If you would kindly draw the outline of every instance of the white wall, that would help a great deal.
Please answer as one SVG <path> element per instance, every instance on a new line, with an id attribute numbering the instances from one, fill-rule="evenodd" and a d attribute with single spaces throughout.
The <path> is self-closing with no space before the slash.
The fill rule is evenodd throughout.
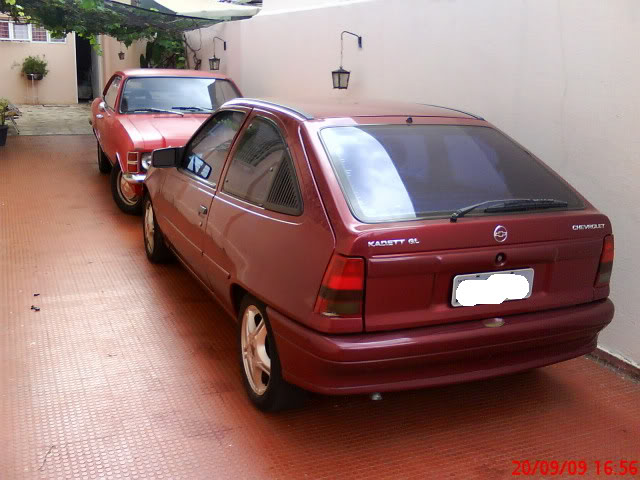
<path id="1" fill-rule="evenodd" d="M 612 219 L 616 240 L 616 255 L 611 294 L 617 309 L 614 321 L 601 335 L 601 346 L 614 354 L 640 365 L 640 250 L 637 240 L 640 236 L 640 54 L 640 3 L 636 0 L 375 0 L 363 2 L 326 1 L 330 6 L 284 12 L 284 8 L 294 8 L 303 4 L 289 0 L 265 0 L 265 10 L 250 20 L 220 24 L 203 31 L 203 66 L 211 53 L 210 37 L 216 34 L 228 40 L 227 52 L 218 49 L 223 71 L 235 79 L 246 96 L 385 98 L 446 105 L 481 114 L 546 161 Z M 340 31 L 347 29 L 363 36 L 363 49 L 359 52 L 354 38 L 345 38 L 344 66 L 353 72 L 348 91 L 332 91 L 330 72 L 339 65 Z M 303 0 L 306 7 L 324 0 Z"/>

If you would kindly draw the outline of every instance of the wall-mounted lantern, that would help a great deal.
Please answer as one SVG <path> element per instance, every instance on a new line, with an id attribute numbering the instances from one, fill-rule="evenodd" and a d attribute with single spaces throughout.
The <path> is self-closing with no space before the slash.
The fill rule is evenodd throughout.
<path id="1" fill-rule="evenodd" d="M 225 40 L 219 37 L 215 36 L 213 38 L 213 57 L 209 58 L 209 62 L 210 70 L 219 70 L 220 66 L 220 58 L 216 57 L 215 49 L 216 47 L 215 40 L 217 39 L 223 42 L 223 50 L 227 51 L 226 50 L 227 45 Z"/>
<path id="2" fill-rule="evenodd" d="M 118 56 L 120 60 L 124 60 L 125 58 L 125 54 L 122 50 L 122 42 L 120 45 L 120 53 L 119 51 Z"/>
<path id="3" fill-rule="evenodd" d="M 347 31 L 343 31 L 341 34 L 341 47 L 340 64 L 339 68 L 333 71 L 332 70 L 333 89 L 347 89 L 348 87 L 350 76 L 350 71 L 345 70 L 343 67 L 343 47 L 344 35 L 345 33 L 354 36 L 358 39 L 358 46 L 361 50 L 362 46 L 362 37 L 354 33 Z"/>

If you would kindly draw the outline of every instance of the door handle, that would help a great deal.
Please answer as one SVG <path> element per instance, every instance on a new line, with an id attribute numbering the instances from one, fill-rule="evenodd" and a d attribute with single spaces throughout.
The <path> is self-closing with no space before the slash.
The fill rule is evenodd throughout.
<path id="1" fill-rule="evenodd" d="M 100 114 L 96 114 L 96 119 L 100 119 L 104 118 L 104 115 Z"/>
<path id="2" fill-rule="evenodd" d="M 206 206 L 200 205 L 198 209 L 198 215 L 199 215 L 203 216 L 207 214 L 208 210 Z"/>

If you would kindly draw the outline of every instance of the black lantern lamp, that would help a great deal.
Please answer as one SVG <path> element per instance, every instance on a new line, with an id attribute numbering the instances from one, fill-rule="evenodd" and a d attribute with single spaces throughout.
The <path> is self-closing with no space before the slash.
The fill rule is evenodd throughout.
<path id="1" fill-rule="evenodd" d="M 210 70 L 219 70 L 220 66 L 220 58 L 216 57 L 215 50 L 215 40 L 217 39 L 223 42 L 223 48 L 226 52 L 226 41 L 220 37 L 214 36 L 213 39 L 213 57 L 209 58 L 209 62 Z"/>
<path id="2" fill-rule="evenodd" d="M 350 71 L 345 70 L 343 67 L 343 42 L 345 33 L 354 36 L 358 39 L 358 47 L 362 49 L 362 37 L 354 33 L 347 31 L 343 31 L 341 34 L 341 51 L 340 64 L 339 68 L 333 71 L 332 70 L 333 89 L 347 89 L 348 87 L 350 76 Z"/>
<path id="3" fill-rule="evenodd" d="M 125 58 L 125 54 L 122 50 L 122 44 L 120 44 L 121 48 L 120 49 L 120 53 L 119 51 L 118 56 L 120 60 L 124 60 Z"/>

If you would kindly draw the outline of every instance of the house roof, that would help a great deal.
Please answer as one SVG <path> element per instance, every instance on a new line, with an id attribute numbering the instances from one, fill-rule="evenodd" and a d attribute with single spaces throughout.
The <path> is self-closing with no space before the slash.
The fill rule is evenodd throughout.
<path id="1" fill-rule="evenodd" d="M 214 2 L 210 0 L 153 0 L 157 3 L 169 10 L 179 15 L 191 17 L 205 18 L 217 20 L 223 20 L 249 18 L 260 12 L 260 8 L 256 6 L 239 5 L 230 3 Z"/>

